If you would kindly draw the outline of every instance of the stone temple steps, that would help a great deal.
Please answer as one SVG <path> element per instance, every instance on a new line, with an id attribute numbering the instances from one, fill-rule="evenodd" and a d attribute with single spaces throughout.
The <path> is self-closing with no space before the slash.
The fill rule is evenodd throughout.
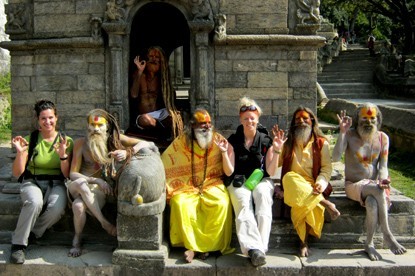
<path id="1" fill-rule="evenodd" d="M 310 258 L 300 259 L 297 255 L 299 241 L 290 221 L 282 220 L 274 220 L 272 227 L 266 266 L 256 269 L 252 267 L 248 259 L 240 254 L 237 238 L 234 231 L 232 246 L 236 248 L 236 253 L 224 256 L 212 256 L 206 261 L 196 260 L 191 264 L 185 264 L 182 257 L 183 249 L 170 248 L 166 241 L 161 250 L 163 258 L 159 261 L 165 265 L 163 275 L 232 275 L 240 274 L 267 275 L 281 274 L 286 275 L 307 275 L 319 273 L 325 273 L 329 275 L 375 275 L 415 275 L 415 267 L 415 202 L 393 189 L 389 220 L 392 231 L 399 242 L 409 249 L 408 253 L 402 256 L 395 256 L 385 249 L 381 251 L 386 260 L 375 265 L 361 252 L 366 236 L 364 225 L 365 210 L 357 203 L 345 198 L 342 180 L 331 180 L 334 190 L 331 200 L 343 214 L 334 222 L 327 216 L 321 239 L 309 239 L 313 254 Z M 84 234 L 84 243 L 85 253 L 79 258 L 68 258 L 67 253 L 70 248 L 73 233 L 72 212 L 68 209 L 64 217 L 35 244 L 29 247 L 27 253 L 27 262 L 22 266 L 9 264 L 11 234 L 15 227 L 20 209 L 20 199 L 18 194 L 0 193 L 0 275 L 138 275 L 138 273 L 145 275 L 154 275 L 149 267 L 142 271 L 130 270 L 112 264 L 115 257 L 112 252 L 117 248 L 117 239 L 107 235 L 96 220 L 88 219 Z M 11 181 L 2 179 L 0 183 L 0 190 L 16 190 Z M 381 232 L 378 231 L 375 238 L 377 248 L 383 248 Z M 114 202 L 104 209 L 105 214 L 115 217 L 111 209 L 115 208 Z M 161 257 L 157 254 L 156 259 Z"/>
<path id="2" fill-rule="evenodd" d="M 324 90 L 328 98 L 340 98 L 345 99 L 360 98 L 373 99 L 378 97 L 375 89 L 373 85 L 374 68 L 376 65 L 376 58 L 370 57 L 367 48 L 353 48 L 348 50 L 340 52 L 339 56 L 333 58 L 332 63 L 325 65 L 322 73 L 317 76 L 318 81 Z"/>

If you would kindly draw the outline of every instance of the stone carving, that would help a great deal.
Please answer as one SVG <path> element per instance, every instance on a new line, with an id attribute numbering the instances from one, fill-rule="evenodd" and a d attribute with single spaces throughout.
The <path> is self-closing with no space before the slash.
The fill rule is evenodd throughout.
<path id="1" fill-rule="evenodd" d="M 123 168 L 121 163 L 117 165 L 122 167 L 117 169 L 121 170 L 118 180 L 118 201 L 129 202 L 134 205 L 139 205 L 153 202 L 159 199 L 165 191 L 165 171 L 157 148 L 153 143 L 154 147 L 141 149 L 137 155 L 133 156 L 128 165 Z"/>
<path id="2" fill-rule="evenodd" d="M 216 40 L 220 40 L 225 38 L 226 36 L 226 15 L 222 14 L 218 14 L 215 18 L 216 20 L 215 33 L 214 37 Z"/>
<path id="3" fill-rule="evenodd" d="M 123 0 L 109 0 L 106 5 L 107 8 L 105 13 L 106 19 L 106 21 L 124 21 L 125 13 L 125 9 L 121 7 L 123 6 Z"/>
<path id="4" fill-rule="evenodd" d="M 320 0 L 297 0 L 297 13 L 298 23 L 301 24 L 320 24 L 321 19 L 320 14 L 319 8 L 320 4 Z"/>
<path id="5" fill-rule="evenodd" d="M 11 4 L 6 6 L 6 10 L 7 18 L 6 28 L 9 33 L 22 32 L 26 32 L 25 28 L 27 20 L 25 11 L 26 9 L 25 4 L 15 4 L 13 5 Z"/>
<path id="6" fill-rule="evenodd" d="M 94 40 L 98 40 L 101 39 L 102 34 L 101 33 L 102 19 L 99 17 L 92 17 L 90 21 L 91 27 L 91 35 Z"/>
<path id="7" fill-rule="evenodd" d="M 189 3 L 191 7 L 191 11 L 194 17 L 193 20 L 195 21 L 199 21 L 204 20 L 211 21 L 213 20 L 212 16 L 213 17 L 211 8 L 210 4 L 208 0 L 189 0 Z"/>

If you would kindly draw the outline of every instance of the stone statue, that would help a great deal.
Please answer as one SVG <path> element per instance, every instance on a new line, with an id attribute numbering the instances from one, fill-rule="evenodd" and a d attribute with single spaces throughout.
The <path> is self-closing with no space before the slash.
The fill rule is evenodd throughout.
<path id="1" fill-rule="evenodd" d="M 222 14 L 219 14 L 215 17 L 216 21 L 215 33 L 214 37 L 218 40 L 223 39 L 226 37 L 226 15 Z"/>
<path id="2" fill-rule="evenodd" d="M 19 5 L 9 5 L 9 8 L 7 12 L 7 19 L 6 28 L 10 30 L 23 30 L 26 23 L 25 12 L 25 7 L 24 3 Z"/>
<path id="3" fill-rule="evenodd" d="M 299 20 L 299 24 L 320 24 L 321 19 L 320 14 L 319 8 L 320 4 L 320 0 L 297 0 L 297 17 Z"/>
<path id="4" fill-rule="evenodd" d="M 108 21 L 124 21 L 125 11 L 121 6 L 122 5 L 118 3 L 123 1 L 115 0 L 109 0 L 106 5 L 107 7 L 107 9 L 105 13 L 107 22 Z"/>
<path id="5" fill-rule="evenodd" d="M 189 1 L 191 8 L 192 13 L 194 16 L 193 20 L 195 21 L 206 20 L 212 20 L 212 13 L 209 1 L 207 0 L 189 0 Z"/>
<path id="6" fill-rule="evenodd" d="M 94 40 L 99 40 L 101 37 L 101 31 L 102 19 L 99 17 L 92 17 L 90 21 L 91 25 L 91 35 Z"/>
<path id="7" fill-rule="evenodd" d="M 144 148 L 140 150 L 138 154 L 132 157 L 128 165 L 126 165 L 123 169 L 122 164 L 118 164 L 120 167 L 118 182 L 118 201 L 130 202 L 134 205 L 139 205 L 152 202 L 158 200 L 165 191 L 165 172 L 163 164 L 161 160 L 160 155 L 156 146 L 152 148 Z"/>

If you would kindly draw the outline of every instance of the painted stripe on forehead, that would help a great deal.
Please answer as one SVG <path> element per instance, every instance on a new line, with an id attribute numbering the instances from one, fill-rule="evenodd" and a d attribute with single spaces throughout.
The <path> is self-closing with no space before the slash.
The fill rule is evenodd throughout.
<path id="1" fill-rule="evenodd" d="M 89 123 L 92 124 L 107 124 L 107 121 L 104 117 L 100 116 L 94 115 L 89 117 Z"/>
<path id="2" fill-rule="evenodd" d="M 195 111 L 194 117 L 197 123 L 202 123 L 209 122 L 210 124 L 211 120 L 210 115 L 206 112 L 201 111 L 197 111 L 196 113 Z"/>
<path id="3" fill-rule="evenodd" d="M 376 117 L 377 115 L 376 108 L 370 107 L 363 107 L 360 111 L 360 117 Z"/>

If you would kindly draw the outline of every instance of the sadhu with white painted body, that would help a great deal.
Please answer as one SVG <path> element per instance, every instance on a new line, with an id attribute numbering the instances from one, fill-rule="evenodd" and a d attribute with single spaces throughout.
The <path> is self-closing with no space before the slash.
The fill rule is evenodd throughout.
<path id="1" fill-rule="evenodd" d="M 382 259 L 381 255 L 376 251 L 373 241 L 373 237 L 378 224 L 380 224 L 383 235 L 384 242 L 394 254 L 402 254 L 406 252 L 406 249 L 396 241 L 390 230 L 388 223 L 388 207 L 390 206 L 389 193 L 391 180 L 389 176 L 387 163 L 388 161 L 389 139 L 385 133 L 379 130 L 382 122 L 382 115 L 379 109 L 375 104 L 367 103 L 357 109 L 354 119 L 356 123 L 356 127 L 352 129 L 352 118 L 346 116 L 346 112 L 342 111 L 338 116 L 340 131 L 338 139 L 334 149 L 332 157 L 333 161 L 339 161 L 343 153 L 345 153 L 345 191 L 348 198 L 360 202 L 362 206 L 366 206 L 366 216 L 367 238 L 365 244 L 365 250 L 371 260 L 375 261 Z"/>

